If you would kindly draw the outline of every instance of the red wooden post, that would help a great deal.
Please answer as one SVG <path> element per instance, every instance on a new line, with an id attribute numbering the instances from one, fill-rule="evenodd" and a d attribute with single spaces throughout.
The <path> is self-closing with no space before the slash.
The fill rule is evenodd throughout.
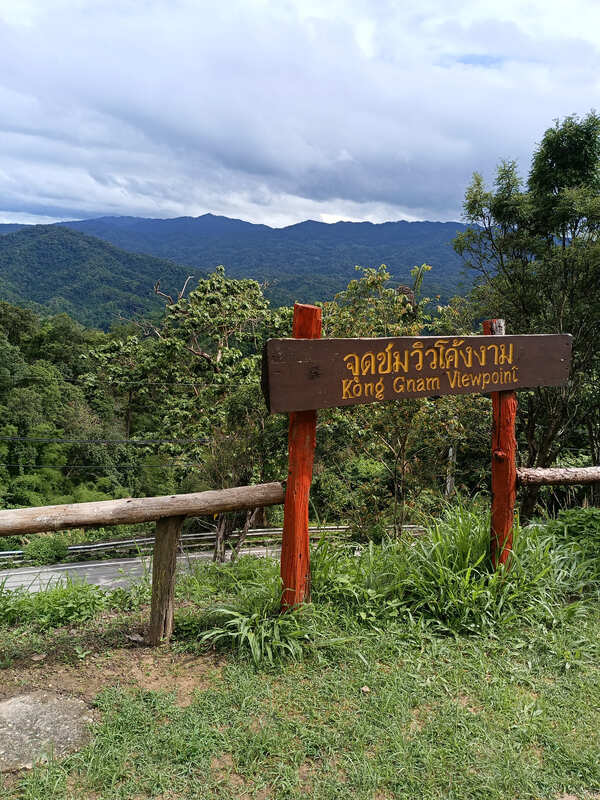
<path id="1" fill-rule="evenodd" d="M 283 584 L 282 611 L 310 599 L 310 566 L 308 525 L 309 517 L 309 497 L 316 440 L 316 410 L 290 412 L 288 445 L 289 451 L 289 465 L 284 510 L 284 520 L 281 559 L 281 575 Z M 321 309 L 312 305 L 294 304 L 293 338 L 313 339 L 321 337 Z"/>
<path id="2" fill-rule="evenodd" d="M 491 530 L 491 555 L 494 568 L 508 562 L 512 550 L 514 513 L 517 483 L 516 468 L 516 447 L 515 424 L 517 405 L 516 391 L 491 392 L 493 415 L 491 480 L 492 490 Z M 483 321 L 484 335 L 505 335 L 505 321 L 498 319 Z"/>

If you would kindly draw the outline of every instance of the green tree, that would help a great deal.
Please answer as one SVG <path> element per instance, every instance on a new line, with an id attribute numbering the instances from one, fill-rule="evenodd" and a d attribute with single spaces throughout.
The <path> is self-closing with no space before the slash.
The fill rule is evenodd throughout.
<path id="1" fill-rule="evenodd" d="M 465 196 L 464 215 L 472 227 L 455 237 L 454 246 L 467 265 L 479 274 L 474 296 L 481 316 L 506 318 L 509 333 L 571 333 L 573 337 L 573 360 L 571 377 L 567 386 L 559 388 L 540 388 L 520 395 L 520 432 L 528 466 L 546 467 L 560 456 L 577 427 L 583 425 L 588 394 L 585 386 L 600 344 L 600 117 L 593 112 L 582 118 L 570 116 L 547 130 L 533 156 L 527 186 L 521 179 L 515 162 L 504 162 L 498 168 L 493 190 L 486 189 L 481 175 L 475 174 Z M 523 494 L 522 515 L 526 519 L 533 513 L 538 494 L 537 487 L 531 487 Z"/>

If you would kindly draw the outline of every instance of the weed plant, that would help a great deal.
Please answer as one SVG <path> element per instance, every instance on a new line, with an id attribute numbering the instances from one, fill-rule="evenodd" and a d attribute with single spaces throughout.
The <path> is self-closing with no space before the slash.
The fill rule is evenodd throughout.
<path id="1" fill-rule="evenodd" d="M 150 587 L 147 581 L 137 584 L 128 590 L 121 588 L 108 591 L 87 583 L 69 580 L 36 593 L 30 593 L 25 589 L 8 590 L 0 582 L 0 627 L 31 626 L 38 630 L 47 630 L 69 624 L 80 624 L 92 619 L 102 612 L 109 610 L 133 610 L 148 602 L 150 595 Z"/>
<path id="2" fill-rule="evenodd" d="M 256 662 L 273 663 L 282 658 L 300 659 L 304 655 L 394 630 L 400 636 L 480 634 L 492 635 L 529 626 L 551 631 L 567 618 L 584 612 L 585 603 L 598 596 L 600 571 L 599 516 L 597 510 L 562 513 L 555 521 L 516 529 L 511 567 L 492 570 L 489 554 L 489 517 L 477 509 L 458 504 L 448 508 L 440 520 L 431 524 L 425 536 L 385 540 L 380 544 L 344 544 L 323 538 L 312 554 L 312 604 L 279 615 L 281 588 L 278 565 L 274 560 L 243 557 L 234 564 L 197 564 L 178 580 L 177 596 L 184 606 L 176 613 L 175 634 L 182 646 L 232 649 Z M 149 601 L 150 589 L 148 577 L 137 587 L 107 591 L 84 584 L 69 583 L 32 595 L 23 590 L 10 592 L 0 588 L 0 626 L 30 625 L 40 630 L 86 621 L 109 609 L 136 610 Z"/>
<path id="3" fill-rule="evenodd" d="M 326 541 L 317 548 L 312 561 L 313 600 L 352 610 L 366 622 L 379 623 L 387 618 L 426 617 L 442 630 L 458 633 L 477 632 L 517 622 L 554 621 L 560 607 L 568 600 L 581 596 L 585 589 L 586 560 L 583 551 L 573 544 L 565 545 L 541 528 L 523 530 L 515 525 L 513 556 L 509 568 L 492 569 L 489 553 L 489 515 L 457 505 L 447 509 L 440 520 L 431 524 L 426 535 L 417 539 L 406 537 L 396 541 L 388 541 L 377 547 L 371 543 L 362 550 L 337 549 Z"/>
<path id="4" fill-rule="evenodd" d="M 312 554 L 312 605 L 279 616 L 280 585 L 275 565 L 254 559 L 224 567 L 211 566 L 202 577 L 197 574 L 194 580 L 206 588 L 206 577 L 213 582 L 213 588 L 233 592 L 234 598 L 178 623 L 178 635 L 198 637 L 201 642 L 249 653 L 255 662 L 265 660 L 271 663 L 278 654 L 300 658 L 302 649 L 343 641 L 339 628 L 356 631 L 356 624 L 379 634 L 394 624 L 448 634 L 498 634 L 519 626 L 544 626 L 547 630 L 580 611 L 581 603 L 597 590 L 600 556 L 596 543 L 597 528 L 573 525 L 576 535 L 563 523 L 564 535 L 557 535 L 555 526 L 515 527 L 513 555 L 509 566 L 493 570 L 489 552 L 489 516 L 460 504 L 447 508 L 441 519 L 431 524 L 425 536 L 387 540 L 376 546 L 372 541 L 362 547 L 355 544 L 345 545 L 323 538 Z"/>
<path id="5" fill-rule="evenodd" d="M 306 649 L 313 644 L 316 637 L 318 609 L 308 604 L 287 614 L 280 615 L 281 586 L 277 566 L 274 562 L 247 556 L 234 565 L 220 566 L 212 565 L 203 573 L 213 580 L 215 589 L 235 594 L 232 601 L 212 605 L 199 615 L 187 612 L 176 617 L 175 634 L 181 639 L 190 638 L 218 649 L 233 649 L 243 654 L 248 653 L 256 664 L 263 662 L 272 664 L 284 657 L 300 660 Z M 197 576 L 187 582 L 189 588 L 196 589 L 198 584 L 207 585 Z"/>

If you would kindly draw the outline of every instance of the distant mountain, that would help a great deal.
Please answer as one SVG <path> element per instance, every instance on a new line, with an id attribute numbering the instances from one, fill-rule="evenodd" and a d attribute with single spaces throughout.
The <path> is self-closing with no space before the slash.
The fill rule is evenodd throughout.
<path id="1" fill-rule="evenodd" d="M 425 287 L 427 294 L 440 294 L 445 299 L 460 291 L 462 262 L 452 248 L 452 238 L 466 226 L 457 222 L 390 222 L 381 224 L 342 222 L 331 224 L 308 221 L 280 229 L 207 214 L 198 218 L 153 219 L 130 217 L 110 217 L 62 223 L 72 229 L 96 236 L 126 250 L 146 253 L 204 270 L 210 270 L 223 263 L 229 274 L 236 277 L 250 277 L 270 283 L 267 293 L 274 302 L 287 303 L 297 300 L 307 302 L 329 298 L 355 276 L 354 265 L 377 266 L 385 262 L 398 282 L 409 282 L 409 270 L 415 265 L 427 262 L 433 266 Z"/>
<path id="2" fill-rule="evenodd" d="M 424 291 L 429 297 L 438 295 L 444 300 L 460 292 L 469 281 L 462 274 L 462 264 L 452 247 L 452 238 L 466 227 L 459 222 L 390 222 L 381 224 L 341 222 L 333 224 L 308 221 L 280 229 L 208 214 L 195 218 L 156 219 L 132 217 L 106 217 L 41 226 L 0 225 L 0 286 L 3 295 L 15 302 L 34 301 L 69 310 L 79 319 L 104 325 L 109 316 L 153 309 L 157 301 L 149 293 L 156 278 L 172 280 L 172 290 L 181 285 L 187 274 L 208 271 L 222 263 L 232 277 L 252 277 L 266 284 L 266 294 L 276 305 L 330 299 L 356 276 L 355 265 L 376 267 L 385 262 L 397 283 L 410 283 L 409 269 L 426 262 L 434 268 L 426 278 Z M 86 236 L 82 239 L 68 238 L 67 231 Z M 20 272 L 23 261 L 29 265 Z"/>
<path id="3" fill-rule="evenodd" d="M 164 303 L 153 294 L 153 284 L 161 278 L 161 288 L 170 292 L 180 289 L 189 273 L 200 277 L 201 272 L 156 257 L 125 252 L 100 239 L 56 225 L 35 225 L 0 236 L 0 299 L 21 305 L 40 305 L 55 313 L 64 311 L 85 324 L 104 327 L 120 317 L 129 318 L 137 313 L 146 313 L 159 309 Z"/>

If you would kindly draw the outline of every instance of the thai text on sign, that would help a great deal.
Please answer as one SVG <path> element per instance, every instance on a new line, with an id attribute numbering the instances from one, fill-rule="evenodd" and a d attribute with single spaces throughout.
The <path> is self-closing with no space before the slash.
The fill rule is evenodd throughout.
<path id="1" fill-rule="evenodd" d="M 272 339 L 267 342 L 263 359 L 263 390 L 271 412 L 287 412 L 436 395 L 478 393 L 562 385 L 568 380 L 571 356 L 571 335 L 556 335 L 413 337 L 338 339 Z"/>

